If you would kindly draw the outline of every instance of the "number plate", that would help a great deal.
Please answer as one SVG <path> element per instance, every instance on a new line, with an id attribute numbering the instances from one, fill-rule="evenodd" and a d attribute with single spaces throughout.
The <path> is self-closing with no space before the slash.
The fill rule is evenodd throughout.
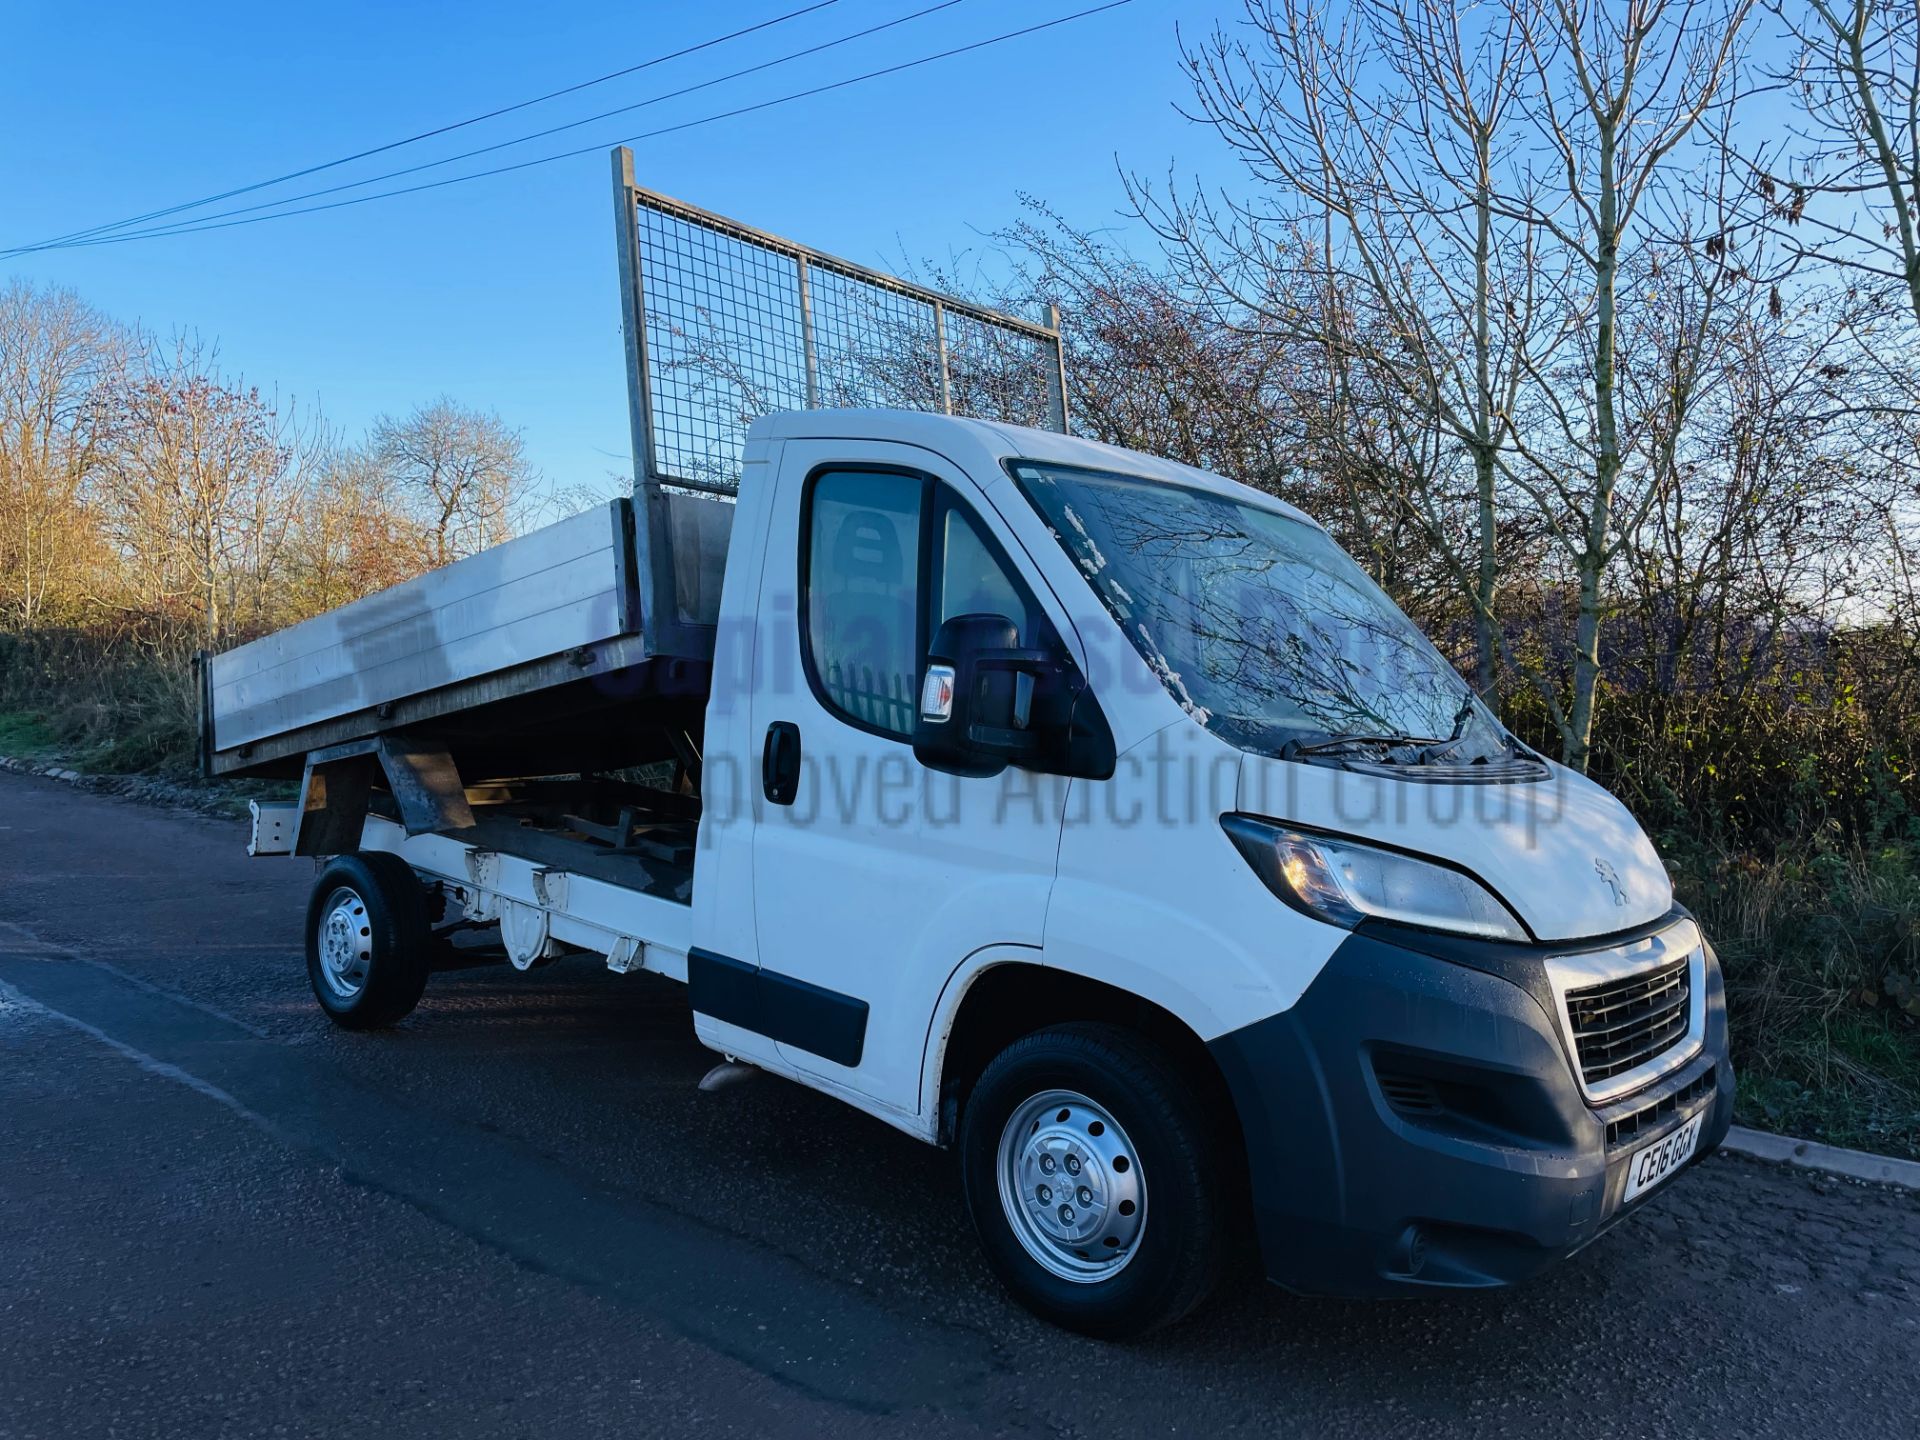
<path id="1" fill-rule="evenodd" d="M 1622 1203 L 1630 1202 L 1667 1179 L 1692 1156 L 1696 1148 L 1705 1117 L 1704 1109 L 1664 1138 L 1634 1153 L 1630 1159 L 1628 1175 Z"/>

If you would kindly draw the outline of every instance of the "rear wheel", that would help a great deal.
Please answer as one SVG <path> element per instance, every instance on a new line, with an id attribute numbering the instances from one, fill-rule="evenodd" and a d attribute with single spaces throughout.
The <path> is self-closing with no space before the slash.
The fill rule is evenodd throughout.
<path id="1" fill-rule="evenodd" d="M 1051 1028 L 1017 1040 L 988 1065 L 961 1115 L 960 1150 L 968 1206 L 987 1258 L 1004 1283 L 1034 1312 L 1067 1328 L 1112 1339 L 1137 1335 L 1178 1320 L 1208 1297 L 1221 1280 L 1229 1234 L 1226 1188 L 1219 1159 L 1225 1130 L 1193 1082 L 1170 1056 L 1135 1033 L 1117 1026 L 1088 1023 Z"/>
<path id="2" fill-rule="evenodd" d="M 395 856 L 375 851 L 338 857 L 325 867 L 315 884 L 307 911 L 306 946 L 310 985 L 323 1010 L 336 1023 L 351 1030 L 392 1025 L 411 1011 L 421 997 L 430 968 L 430 932 L 425 891 L 409 866 Z"/>

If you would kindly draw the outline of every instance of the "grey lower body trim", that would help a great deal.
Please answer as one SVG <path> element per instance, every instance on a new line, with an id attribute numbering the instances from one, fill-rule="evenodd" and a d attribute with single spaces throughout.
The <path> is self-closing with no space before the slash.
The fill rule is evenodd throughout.
<path id="1" fill-rule="evenodd" d="M 864 1000 L 696 947 L 688 955 L 688 981 L 690 1006 L 696 1013 L 764 1035 L 779 1043 L 797 1047 L 843 1066 L 857 1067 L 862 1059 L 869 1007 Z"/>

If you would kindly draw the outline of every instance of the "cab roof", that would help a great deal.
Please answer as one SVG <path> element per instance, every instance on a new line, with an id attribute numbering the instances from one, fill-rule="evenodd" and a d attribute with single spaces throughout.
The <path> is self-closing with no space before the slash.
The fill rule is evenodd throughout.
<path id="1" fill-rule="evenodd" d="M 1004 478 L 1001 461 L 1019 459 L 1101 470 L 1187 487 L 1275 510 L 1319 527 L 1311 516 L 1275 496 L 1208 471 L 1140 452 L 1054 431 L 931 412 L 891 409 L 825 409 L 783 411 L 753 421 L 750 440 L 839 439 L 883 441 L 921 447 L 961 464 L 988 488 Z"/>

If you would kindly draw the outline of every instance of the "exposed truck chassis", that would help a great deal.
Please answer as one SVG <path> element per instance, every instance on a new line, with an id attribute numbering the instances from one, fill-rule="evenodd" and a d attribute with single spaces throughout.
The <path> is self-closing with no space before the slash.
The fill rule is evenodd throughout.
<path id="1" fill-rule="evenodd" d="M 604 777 L 501 782 L 456 787 L 443 753 L 383 743 L 310 769 L 305 798 L 332 803 L 302 812 L 299 802 L 253 802 L 252 854 L 385 852 L 401 859 L 455 907 L 464 928 L 497 925 L 504 955 L 520 970 L 573 951 L 599 954 L 619 974 L 643 968 L 685 981 L 698 802 L 689 796 Z M 377 790 L 368 764 L 342 770 L 350 762 L 375 760 L 395 784 Z"/>

